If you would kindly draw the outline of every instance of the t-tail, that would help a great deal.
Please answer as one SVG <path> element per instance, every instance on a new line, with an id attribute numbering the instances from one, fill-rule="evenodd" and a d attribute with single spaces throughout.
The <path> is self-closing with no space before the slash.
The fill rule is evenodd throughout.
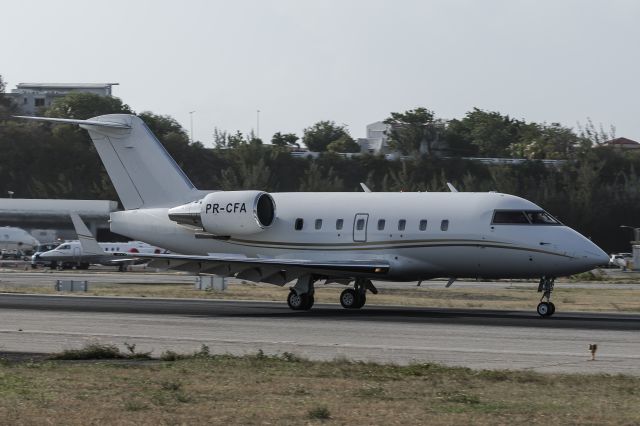
<path id="1" fill-rule="evenodd" d="M 131 209 L 173 206 L 198 199 L 201 194 L 142 120 L 138 116 L 123 114 L 108 114 L 86 120 L 66 119 L 21 116 L 20 118 L 58 123 L 76 124 L 87 130 L 118 194 L 125 209 Z"/>

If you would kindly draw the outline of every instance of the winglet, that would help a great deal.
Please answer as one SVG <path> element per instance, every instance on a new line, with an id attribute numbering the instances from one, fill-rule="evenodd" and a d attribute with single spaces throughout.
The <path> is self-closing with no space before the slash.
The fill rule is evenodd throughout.
<path id="1" fill-rule="evenodd" d="M 363 191 L 368 193 L 372 192 L 366 185 L 366 184 L 361 182 L 360 184 L 363 190 Z"/>
<path id="2" fill-rule="evenodd" d="M 90 232 L 78 214 L 74 212 L 70 212 L 70 216 L 72 221 L 84 254 L 87 255 L 105 255 L 104 251 L 99 245 L 96 240 Z"/>
<path id="3" fill-rule="evenodd" d="M 451 192 L 460 192 L 449 182 L 446 183 L 448 187 Z"/>

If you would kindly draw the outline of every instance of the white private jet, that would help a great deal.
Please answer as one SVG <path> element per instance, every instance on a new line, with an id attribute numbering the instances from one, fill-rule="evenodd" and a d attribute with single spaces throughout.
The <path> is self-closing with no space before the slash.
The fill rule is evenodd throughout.
<path id="1" fill-rule="evenodd" d="M 15 227 L 3 226 L 5 227 L 0 227 L 0 250 L 4 251 L 7 250 L 33 250 L 39 243 L 39 241 L 26 231 L 24 229 Z"/>
<path id="2" fill-rule="evenodd" d="M 88 269 L 91 264 L 99 264 L 109 266 L 119 266 L 120 271 L 124 271 L 127 265 L 147 262 L 147 260 L 128 257 L 123 257 L 123 254 L 135 255 L 140 254 L 162 254 L 164 250 L 140 241 L 118 242 L 106 242 L 98 243 L 77 213 L 70 214 L 76 232 L 78 236 L 78 241 L 67 241 L 50 250 L 34 255 L 34 261 L 41 261 L 50 262 L 53 267 L 58 266 L 63 268 L 74 267 L 81 269 Z"/>
<path id="3" fill-rule="evenodd" d="M 28 119 L 79 125 L 88 131 L 126 210 L 110 214 L 111 231 L 180 253 L 142 256 L 154 259 L 151 266 L 236 277 L 245 280 L 281 285 L 297 280 L 287 299 L 289 306 L 296 310 L 310 309 L 314 302 L 314 283 L 321 280 L 355 286 L 341 292 L 340 301 L 344 308 L 361 308 L 365 303 L 367 290 L 378 293 L 370 280 L 415 281 L 443 277 L 449 278 L 448 287 L 458 278 L 540 278 L 538 289 L 543 295 L 537 309 L 541 316 L 550 317 L 556 310 L 551 298 L 555 277 L 583 272 L 608 262 L 608 256 L 593 242 L 561 223 L 534 203 L 515 196 L 499 193 L 430 192 L 412 193 L 268 193 L 257 190 L 231 191 L 199 191 L 191 182 L 139 117 L 113 113 L 84 120 L 24 117 Z"/>

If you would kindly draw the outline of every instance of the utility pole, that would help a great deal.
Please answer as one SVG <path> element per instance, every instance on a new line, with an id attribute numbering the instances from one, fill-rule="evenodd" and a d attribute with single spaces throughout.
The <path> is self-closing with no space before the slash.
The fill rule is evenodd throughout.
<path id="1" fill-rule="evenodd" d="M 257 139 L 260 139 L 260 111 L 258 108 L 257 113 L 257 118 L 256 135 Z"/>
<path id="2" fill-rule="evenodd" d="M 190 116 L 190 127 L 191 143 L 195 142 L 194 141 L 193 128 L 193 113 L 197 112 L 195 110 L 189 112 Z"/>

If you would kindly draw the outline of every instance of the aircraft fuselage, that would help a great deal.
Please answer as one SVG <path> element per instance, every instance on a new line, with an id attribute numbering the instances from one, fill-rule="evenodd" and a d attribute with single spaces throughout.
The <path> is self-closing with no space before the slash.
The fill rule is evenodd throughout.
<path id="1" fill-rule="evenodd" d="M 204 255 L 215 253 L 237 254 L 252 257 L 296 258 L 314 260 L 332 260 L 344 258 L 355 260 L 384 260 L 390 264 L 389 273 L 380 279 L 407 281 L 442 277 L 520 278 L 569 275 L 589 270 L 608 261 L 607 255 L 588 239 L 563 224 L 493 224 L 494 212 L 499 211 L 543 211 L 540 207 L 522 198 L 500 193 L 388 193 L 271 193 L 277 210 L 273 224 L 260 232 L 247 235 L 229 235 L 227 239 L 202 238 L 202 232 L 173 222 L 168 218 L 168 208 L 137 209 L 111 213 L 111 231 L 183 254 Z M 227 213 L 231 215 L 240 213 L 243 207 L 232 205 Z M 217 206 L 218 211 L 226 207 Z"/>

